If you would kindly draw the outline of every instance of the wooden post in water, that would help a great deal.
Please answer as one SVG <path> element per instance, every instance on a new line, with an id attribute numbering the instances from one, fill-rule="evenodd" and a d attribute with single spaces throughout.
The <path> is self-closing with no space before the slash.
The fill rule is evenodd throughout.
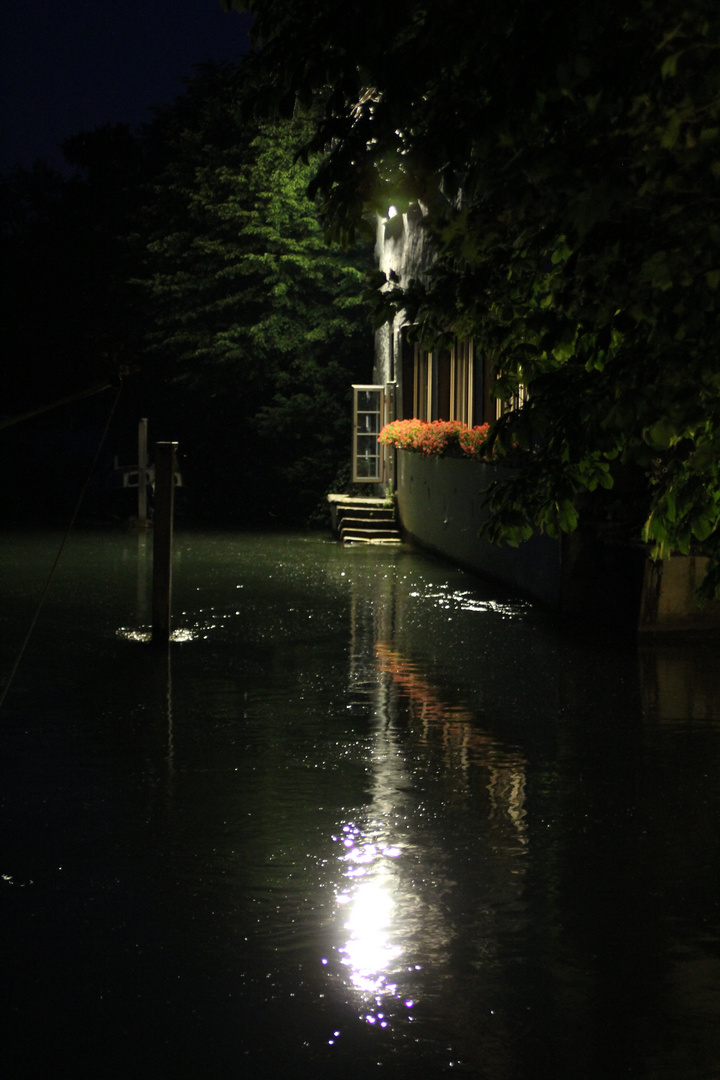
<path id="1" fill-rule="evenodd" d="M 170 635 L 172 580 L 172 556 L 175 460 L 176 442 L 157 442 L 155 465 L 155 506 L 153 540 L 153 592 L 152 615 L 152 642 L 158 645 L 168 645 Z"/>
<path id="2" fill-rule="evenodd" d="M 148 422 L 146 417 L 139 420 L 138 431 L 138 524 L 142 528 L 147 526 L 147 438 Z"/>

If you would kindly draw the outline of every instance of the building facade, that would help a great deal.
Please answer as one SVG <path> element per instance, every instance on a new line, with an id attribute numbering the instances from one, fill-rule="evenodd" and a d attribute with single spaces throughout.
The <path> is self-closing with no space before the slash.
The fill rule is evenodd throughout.
<path id="1" fill-rule="evenodd" d="M 355 388 L 354 480 L 377 483 L 379 493 L 394 496 L 403 533 L 420 546 L 463 567 L 518 590 L 567 615 L 590 619 L 649 633 L 709 629 L 720 626 L 720 603 L 698 607 L 694 590 L 702 575 L 702 559 L 678 557 L 661 564 L 651 562 L 641 546 L 608 545 L 580 529 L 557 540 L 537 534 L 517 548 L 493 545 L 478 538 L 478 530 L 487 518 L 484 495 L 497 467 L 478 461 L 434 458 L 378 445 L 377 437 L 383 425 L 395 419 L 456 420 L 470 427 L 494 421 L 504 410 L 521 406 L 525 391 L 521 386 L 514 400 L 502 401 L 493 394 L 494 371 L 472 340 L 457 340 L 447 349 L 430 351 L 413 341 L 408 321 L 402 312 L 375 335 L 374 385 Z M 378 222 L 376 261 L 388 280 L 405 284 L 426 274 L 432 261 L 421 225 L 422 211 L 417 207 L 402 215 L 389 210 L 388 217 Z"/>

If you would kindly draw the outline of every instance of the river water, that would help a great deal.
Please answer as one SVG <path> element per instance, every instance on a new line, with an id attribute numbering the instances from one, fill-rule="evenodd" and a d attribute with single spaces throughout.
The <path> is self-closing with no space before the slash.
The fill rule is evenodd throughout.
<path id="1" fill-rule="evenodd" d="M 176 535 L 174 640 L 167 653 L 148 644 L 151 541 L 142 534 L 107 532 L 71 536 L 0 715 L 0 768 L 3 1027 L 0 1066 L 9 1078 L 130 1078 L 429 1078 L 458 1075 L 493 1080 L 718 1079 L 720 1073 L 720 677 L 716 645 L 643 647 L 558 629 L 533 605 L 404 547 L 341 547 L 322 535 Z M 60 538 L 39 534 L 5 536 L 0 543 L 0 673 L 5 680 L 28 628 Z"/>

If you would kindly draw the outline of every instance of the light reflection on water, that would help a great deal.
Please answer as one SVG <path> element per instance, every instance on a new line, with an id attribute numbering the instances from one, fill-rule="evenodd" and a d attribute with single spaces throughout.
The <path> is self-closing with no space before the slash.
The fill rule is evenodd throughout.
<path id="1" fill-rule="evenodd" d="M 117 637 L 128 642 L 134 642 L 146 644 L 152 641 L 152 630 L 149 628 L 143 628 L 137 629 L 125 627 L 120 627 L 116 632 Z M 174 642 L 181 642 L 195 640 L 198 636 L 198 632 L 191 630 L 173 629 L 170 636 L 170 640 Z"/>
<path id="2" fill-rule="evenodd" d="M 388 980 L 389 972 L 403 952 L 401 945 L 393 942 L 393 911 L 395 904 L 392 877 L 383 864 L 387 858 L 399 857 L 401 849 L 388 847 L 380 851 L 374 843 L 362 842 L 357 828 L 346 824 L 341 844 L 350 850 L 340 856 L 341 861 L 350 864 L 344 875 L 352 883 L 351 887 L 338 894 L 337 903 L 346 915 L 344 927 L 349 933 L 348 941 L 339 950 L 342 965 L 347 965 L 352 985 L 364 993 L 374 995 L 378 1005 L 384 995 L 397 995 L 397 986 Z"/>
<path id="3" fill-rule="evenodd" d="M 126 1077 L 140 1054 L 152 1076 L 278 1076 L 278 1059 L 288 1077 L 364 1079 L 379 1069 L 396 1080 L 458 1073 L 487 1080 L 599 1080 L 632 1073 L 648 1080 L 714 1079 L 720 1054 L 720 918 L 714 881 L 720 813 L 720 679 L 713 652 L 644 648 L 638 654 L 558 636 L 531 606 L 405 550 L 345 550 L 318 537 L 179 536 L 173 645 L 163 658 L 147 647 L 150 574 L 138 539 L 83 539 L 53 591 L 0 730 L 0 786 L 6 843 L 0 881 L 11 906 L 5 971 L 12 972 L 15 1012 L 45 1031 L 45 1048 L 20 1034 L 9 1058 L 44 1076 L 59 1058 L 88 1074 Z M 34 590 L 43 545 L 27 539 L 0 547 L 0 660 L 5 665 L 28 608 L 16 570 L 26 559 Z"/>
<path id="4" fill-rule="evenodd" d="M 487 612 L 509 619 L 514 619 L 532 611 L 531 602 L 517 599 L 500 601 L 494 599 L 480 598 L 471 590 L 452 590 L 448 585 L 440 585 L 440 587 L 423 592 L 416 590 L 409 592 L 410 597 L 424 599 L 442 609 L 483 613 Z"/>
<path id="5" fill-rule="evenodd" d="M 348 823 L 333 837 L 343 875 L 335 893 L 342 918 L 343 938 L 336 950 L 343 973 L 340 977 L 361 1019 L 374 1028 L 404 1030 L 430 988 L 431 998 L 448 976 L 448 962 L 458 931 L 449 913 L 458 887 L 442 873 L 440 846 L 451 844 L 450 838 L 440 836 L 428 851 L 418 842 L 417 831 L 432 808 L 416 799 L 418 778 L 407 751 L 438 753 L 442 774 L 453 782 L 453 798 L 466 803 L 481 777 L 485 813 L 495 840 L 514 862 L 510 869 L 489 870 L 496 896 L 517 898 L 523 875 L 522 857 L 527 843 L 525 816 L 525 762 L 514 749 L 503 747 L 479 725 L 473 709 L 466 703 L 449 701 L 422 668 L 392 647 L 393 610 L 397 597 L 393 574 L 376 579 L 370 598 L 356 596 L 351 641 L 353 685 L 366 687 L 372 704 L 373 724 L 369 757 L 369 804 L 362 818 Z M 427 592 L 422 597 L 438 611 L 452 605 L 467 612 L 490 612 L 504 618 L 529 612 L 528 604 L 473 603 L 468 593 Z M 479 966 L 494 951 L 492 906 L 476 925 L 475 955 Z M 398 722 L 401 708 L 406 719 L 403 730 Z M 408 590 L 409 600 L 418 599 L 418 590 Z M 461 1065 L 460 1058 L 446 1064 Z"/>

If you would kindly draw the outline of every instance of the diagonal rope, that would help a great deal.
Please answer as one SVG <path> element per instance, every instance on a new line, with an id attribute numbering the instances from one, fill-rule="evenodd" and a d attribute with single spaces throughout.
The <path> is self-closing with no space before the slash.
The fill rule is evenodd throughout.
<path id="1" fill-rule="evenodd" d="M 74 403 L 84 398 L 113 388 L 113 384 L 105 383 L 85 390 L 77 394 L 75 394 L 0 422 L 0 430 L 15 425 L 42 414 L 53 410 L 67 404 Z"/>
<path id="2" fill-rule="evenodd" d="M 0 709 L 2 709 L 5 699 L 19 667 L 34 630 L 51 583 L 86 493 L 91 478 L 94 473 L 114 415 L 122 390 L 122 381 L 111 407 L 91 466 L 82 486 L 69 523 L 63 537 L 48 577 L 43 588 L 27 633 L 21 645 L 12 668 L 10 674 L 0 695 Z"/>

